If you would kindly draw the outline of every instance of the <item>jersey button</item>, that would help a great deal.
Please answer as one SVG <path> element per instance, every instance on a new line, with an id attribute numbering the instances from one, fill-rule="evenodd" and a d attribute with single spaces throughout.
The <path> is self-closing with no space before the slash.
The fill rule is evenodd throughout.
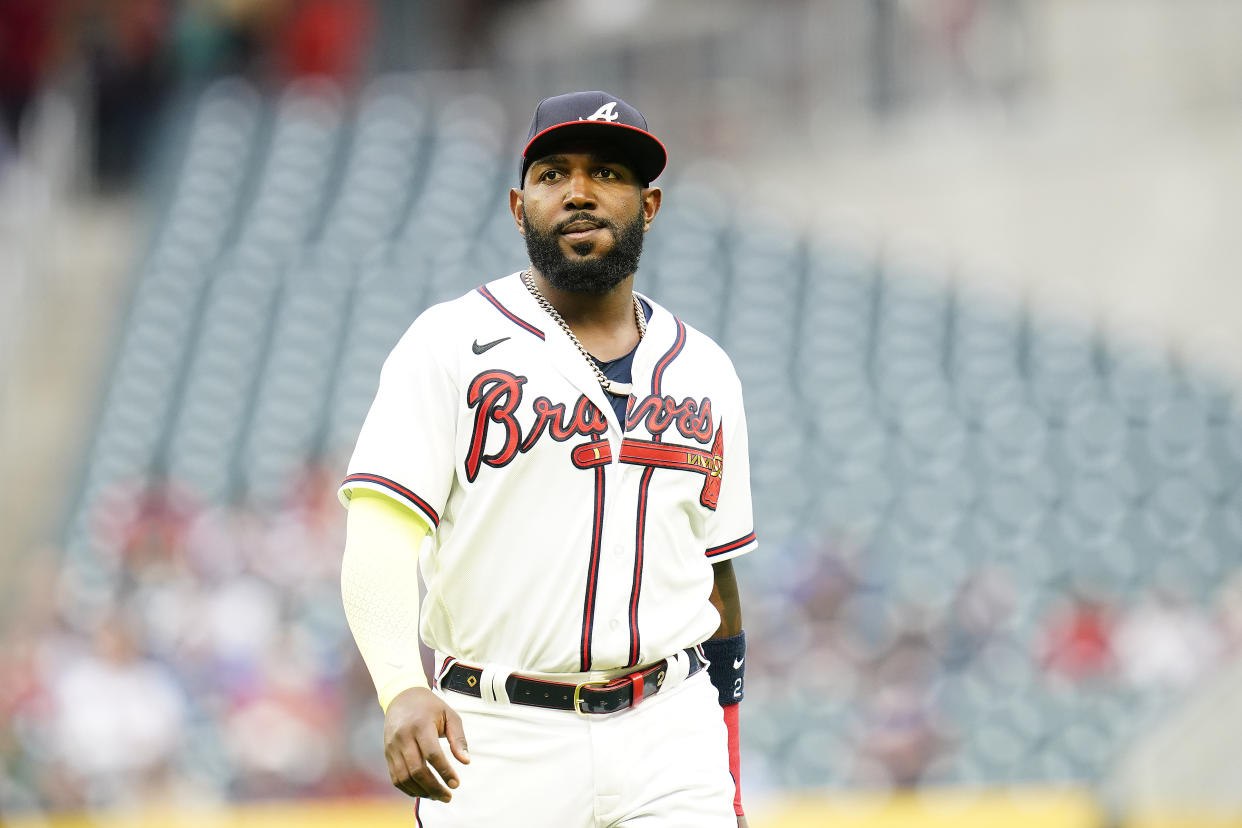
<path id="1" fill-rule="evenodd" d="M 621 619 L 615 618 L 609 622 L 610 628 L 614 630 L 618 629 L 621 625 Z"/>

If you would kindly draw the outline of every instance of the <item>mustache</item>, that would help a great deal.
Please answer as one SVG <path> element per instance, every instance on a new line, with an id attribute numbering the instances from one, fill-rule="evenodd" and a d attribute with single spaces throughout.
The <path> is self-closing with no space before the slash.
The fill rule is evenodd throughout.
<path id="1" fill-rule="evenodd" d="M 554 229 L 558 233 L 562 233 L 569 226 L 577 222 L 589 222 L 603 228 L 607 228 L 616 234 L 618 229 L 614 222 L 606 219 L 599 218 L 588 212 L 584 211 L 580 211 L 571 215 L 557 224 Z"/>

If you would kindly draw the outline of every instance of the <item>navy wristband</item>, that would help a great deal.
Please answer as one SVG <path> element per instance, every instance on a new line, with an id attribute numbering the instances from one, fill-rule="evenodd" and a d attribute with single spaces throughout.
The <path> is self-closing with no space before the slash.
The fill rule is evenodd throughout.
<path id="1" fill-rule="evenodd" d="M 721 639 L 710 639 L 703 642 L 701 647 L 709 662 L 707 670 L 711 681 L 718 691 L 719 702 L 722 707 L 736 704 L 742 700 L 744 693 L 744 666 L 746 646 L 744 631 L 732 637 Z"/>

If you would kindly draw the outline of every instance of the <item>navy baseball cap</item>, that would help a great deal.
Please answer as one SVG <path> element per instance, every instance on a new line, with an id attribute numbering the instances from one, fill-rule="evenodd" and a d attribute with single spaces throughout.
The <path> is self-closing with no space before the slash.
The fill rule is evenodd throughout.
<path id="1" fill-rule="evenodd" d="M 532 162 L 549 153 L 553 147 L 568 141 L 596 142 L 621 149 L 631 160 L 636 173 L 645 183 L 651 183 L 665 168 L 667 156 L 664 146 L 648 129 L 644 116 L 635 108 L 618 97 L 602 91 L 582 91 L 546 98 L 536 107 L 521 160 L 519 184 L 524 180 L 525 172 Z"/>

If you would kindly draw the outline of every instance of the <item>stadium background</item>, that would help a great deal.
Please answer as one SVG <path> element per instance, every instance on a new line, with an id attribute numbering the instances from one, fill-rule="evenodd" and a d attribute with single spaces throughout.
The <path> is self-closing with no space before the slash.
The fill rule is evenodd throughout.
<path id="1" fill-rule="evenodd" d="M 408 805 L 388 787 L 378 748 L 380 714 L 343 622 L 335 580 L 343 516 L 331 496 L 387 349 L 418 309 L 522 264 L 522 250 L 503 209 L 530 110 L 541 96 L 573 88 L 607 88 L 639 104 L 670 147 L 666 208 L 645 255 L 641 287 L 725 344 L 747 385 L 761 551 L 740 565 L 753 652 L 742 744 L 752 825 L 1227 825 L 1242 819 L 1231 748 L 1242 734 L 1242 418 L 1237 397 L 1242 370 L 1242 239 L 1233 227 L 1242 177 L 1242 8 L 1223 0 L 892 0 L 739 2 L 679 0 L 529 0 L 525 2 L 9 0 L 0 6 L 0 63 L 8 135 L 0 149 L 0 461 L 6 481 L 0 707 L 0 816 L 7 825 L 408 824 Z"/>

